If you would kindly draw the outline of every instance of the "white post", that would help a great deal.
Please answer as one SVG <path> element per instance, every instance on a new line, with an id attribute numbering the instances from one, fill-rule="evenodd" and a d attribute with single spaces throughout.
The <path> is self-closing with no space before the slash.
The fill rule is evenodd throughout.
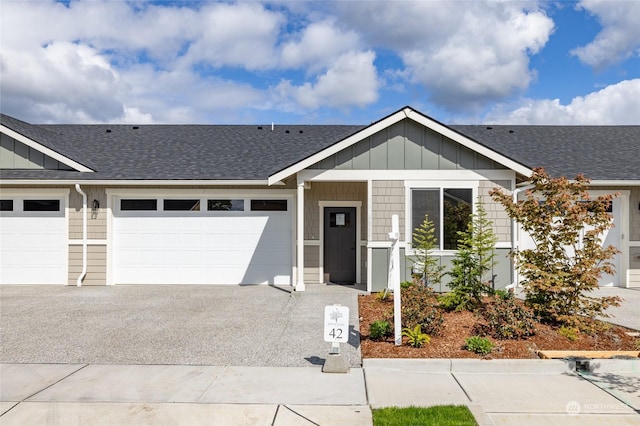
<path id="1" fill-rule="evenodd" d="M 298 182 L 297 189 L 296 230 L 297 237 L 296 254 L 296 262 L 297 266 L 296 273 L 297 273 L 295 291 L 305 291 L 304 274 L 304 181 Z"/>
<path id="2" fill-rule="evenodd" d="M 392 229 L 388 236 L 392 242 L 390 262 L 389 267 L 388 286 L 393 290 L 394 300 L 394 325 L 395 345 L 402 345 L 401 303 L 400 274 L 400 265 L 398 241 L 399 241 L 399 220 L 398 215 L 392 215 Z"/>

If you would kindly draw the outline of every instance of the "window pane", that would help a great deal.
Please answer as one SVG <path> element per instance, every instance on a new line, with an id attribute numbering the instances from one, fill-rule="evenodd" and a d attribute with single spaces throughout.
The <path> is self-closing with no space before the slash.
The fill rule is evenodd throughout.
<path id="1" fill-rule="evenodd" d="M 244 199 L 217 199 L 215 200 L 208 200 L 208 211 L 244 211 Z"/>
<path id="2" fill-rule="evenodd" d="M 0 200 L 0 211 L 13 211 L 13 200 Z"/>
<path id="3" fill-rule="evenodd" d="M 23 211 L 60 211 L 60 200 L 23 200 Z"/>
<path id="4" fill-rule="evenodd" d="M 122 199 L 120 207 L 122 211 L 137 211 L 135 210 L 144 211 L 152 211 L 157 210 L 157 199 Z"/>
<path id="5" fill-rule="evenodd" d="M 440 189 L 421 189 L 419 190 L 412 190 L 412 226 L 411 233 L 422 224 L 425 218 L 425 215 L 428 215 L 429 220 L 434 223 L 435 237 L 439 245 L 440 225 L 440 216 L 439 197 Z"/>
<path id="6" fill-rule="evenodd" d="M 444 204 L 443 208 L 444 212 L 444 240 L 443 249 L 448 250 L 453 250 L 457 249 L 458 231 L 462 231 L 466 229 L 470 220 L 470 216 L 472 212 L 472 189 L 443 189 Z"/>
<path id="7" fill-rule="evenodd" d="M 287 211 L 287 200 L 251 200 L 251 211 Z"/>
<path id="8" fill-rule="evenodd" d="M 200 200 L 194 199 L 165 199 L 163 203 L 165 211 L 200 211 Z"/>

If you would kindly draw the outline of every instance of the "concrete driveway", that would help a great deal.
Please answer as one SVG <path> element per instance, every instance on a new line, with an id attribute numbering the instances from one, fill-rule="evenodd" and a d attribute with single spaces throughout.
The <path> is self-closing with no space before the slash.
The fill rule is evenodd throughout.
<path id="1" fill-rule="evenodd" d="M 324 305 L 340 304 L 350 307 L 350 322 L 353 326 L 348 344 L 341 345 L 352 367 L 361 365 L 356 289 L 338 286 L 310 285 L 305 293 L 293 293 L 290 287 L 250 286 L 132 286 L 97 287 L 49 286 L 6 286 L 0 286 L 0 363 L 168 364 L 226 366 L 310 366 L 323 364 L 331 345 L 323 341 Z"/>

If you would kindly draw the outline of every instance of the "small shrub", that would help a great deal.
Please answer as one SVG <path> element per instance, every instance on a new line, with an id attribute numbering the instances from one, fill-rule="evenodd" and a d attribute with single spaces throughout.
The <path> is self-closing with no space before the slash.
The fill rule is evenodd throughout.
<path id="1" fill-rule="evenodd" d="M 506 293 L 506 295 L 492 296 L 487 298 L 483 307 L 477 314 L 483 319 L 475 328 L 476 332 L 483 335 L 488 335 L 498 339 L 521 339 L 535 334 L 535 325 L 536 321 L 535 316 L 532 310 L 526 307 L 515 298 L 512 293 Z"/>
<path id="2" fill-rule="evenodd" d="M 422 330 L 429 335 L 437 335 L 441 332 L 444 322 L 444 318 L 442 312 L 438 307 L 438 302 L 437 297 L 431 289 L 423 286 L 413 285 L 409 287 L 401 290 L 401 299 L 402 323 L 405 327 L 412 328 L 420 324 Z M 391 317 L 389 322 L 392 322 L 392 312 Z"/>
<path id="3" fill-rule="evenodd" d="M 488 338 L 479 336 L 473 336 L 466 339 L 464 349 L 468 350 L 475 353 L 482 355 L 488 355 L 493 349 L 494 345 Z"/>
<path id="4" fill-rule="evenodd" d="M 577 340 L 579 331 L 578 329 L 574 327 L 562 326 L 558 331 L 559 334 L 565 337 L 572 342 Z"/>
<path id="5" fill-rule="evenodd" d="M 402 335 L 408 337 L 408 344 L 415 348 L 419 348 L 426 344 L 430 343 L 430 336 L 422 332 L 420 325 L 418 323 L 413 329 L 409 328 L 403 328 Z"/>
<path id="6" fill-rule="evenodd" d="M 400 283 L 401 290 L 402 289 L 406 289 L 415 285 L 412 281 L 404 281 Z"/>
<path id="7" fill-rule="evenodd" d="M 392 334 L 392 328 L 389 322 L 383 320 L 379 320 L 371 323 L 369 327 L 369 335 L 370 339 L 375 340 L 380 340 L 386 338 Z"/>
<path id="8" fill-rule="evenodd" d="M 375 296 L 378 301 L 385 301 L 389 300 L 389 297 L 390 293 L 388 290 L 384 290 L 384 291 L 376 293 L 376 296 Z"/>
<path id="9" fill-rule="evenodd" d="M 449 312 L 454 311 L 461 311 L 465 309 L 466 303 L 466 298 L 461 296 L 461 294 L 454 292 L 450 292 L 442 295 L 438 298 L 439 306 L 445 310 Z"/>

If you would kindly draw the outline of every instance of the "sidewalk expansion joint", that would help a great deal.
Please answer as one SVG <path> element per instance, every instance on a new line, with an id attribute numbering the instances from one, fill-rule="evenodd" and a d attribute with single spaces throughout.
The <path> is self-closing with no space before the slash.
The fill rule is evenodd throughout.
<path id="1" fill-rule="evenodd" d="M 321 425 L 317 423 L 297 412 L 285 405 L 282 405 L 282 407 L 288 410 L 292 413 L 306 420 L 311 424 L 317 426 L 321 426 Z"/>
<path id="2" fill-rule="evenodd" d="M 91 364 L 84 364 L 84 365 L 63 377 L 51 384 L 41 389 L 25 398 L 21 401 L 19 402 L 25 402 L 36 395 L 48 389 L 64 380 L 80 371 L 81 370 L 89 366 Z"/>
<path id="3" fill-rule="evenodd" d="M 466 390 L 462 385 L 456 376 L 455 373 L 451 372 L 451 375 L 458 385 L 470 402 L 474 402 Z"/>

